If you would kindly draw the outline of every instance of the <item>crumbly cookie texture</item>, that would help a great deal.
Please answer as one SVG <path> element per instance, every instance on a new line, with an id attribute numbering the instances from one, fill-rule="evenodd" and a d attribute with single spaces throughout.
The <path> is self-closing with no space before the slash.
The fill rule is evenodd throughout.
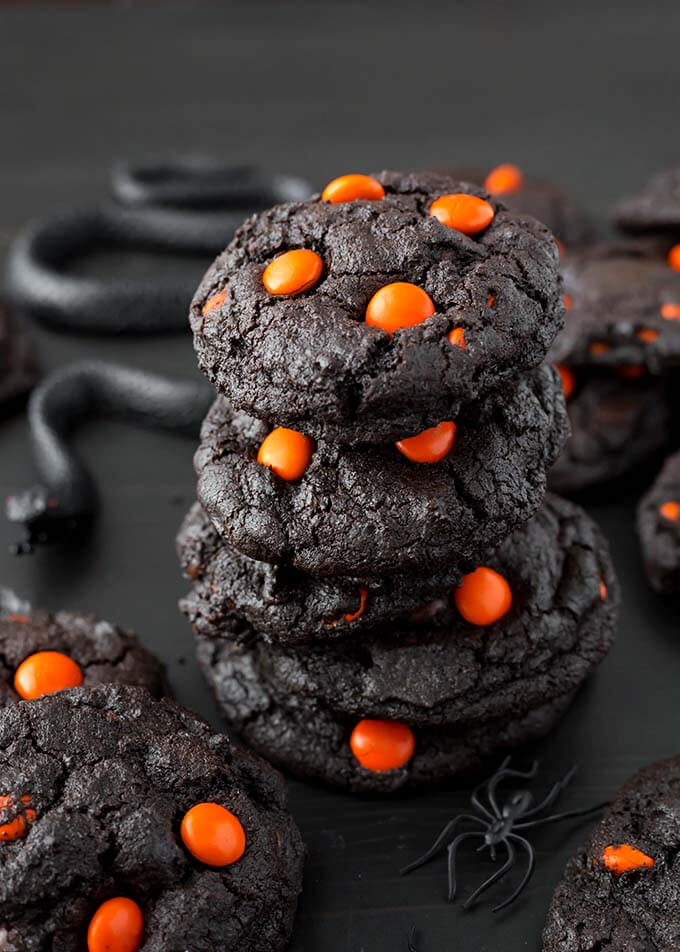
<path id="1" fill-rule="evenodd" d="M 283 949 L 287 941 L 301 884 L 303 848 L 297 829 L 285 808 L 284 788 L 279 774 L 255 756 L 234 749 L 228 739 L 173 702 L 153 700 L 144 689 L 103 686 L 89 690 L 78 689 L 15 705 L 0 711 L 0 787 L 3 795 L 2 820 L 24 808 L 28 829 L 24 836 L 0 843 L 0 928 L 5 952 L 81 952 L 92 915 L 109 898 L 123 895 L 135 901 L 142 910 L 144 925 L 141 952 Z M 209 867 L 191 857 L 180 836 L 180 824 L 187 811 L 200 802 L 216 802 L 236 815 L 246 834 L 246 850 L 238 861 L 220 868 Z"/>
<path id="2" fill-rule="evenodd" d="M 198 481 L 198 498 L 217 529 L 230 544 L 254 560 L 291 563 L 297 569 L 319 576 L 372 577 L 408 571 L 419 573 L 448 564 L 469 567 L 538 509 L 545 491 L 546 472 L 559 453 L 567 434 L 566 408 L 555 370 L 546 364 L 492 398 L 464 408 L 456 420 L 456 440 L 447 456 L 435 464 L 412 463 L 395 446 L 345 446 L 318 440 L 302 478 L 288 483 L 255 459 L 269 429 L 267 424 L 233 410 L 224 398 L 218 398 L 204 423 L 201 444 L 195 458 Z"/>
<path id="3" fill-rule="evenodd" d="M 495 390 L 543 360 L 564 318 L 558 270 L 559 254 L 551 233 L 534 219 L 508 211 L 502 203 L 477 187 L 440 175 L 384 172 L 375 176 L 386 192 L 382 200 L 333 203 L 316 198 L 307 202 L 278 206 L 247 221 L 207 273 L 193 300 L 190 318 L 200 367 L 234 407 L 266 421 L 342 442 L 386 442 L 413 435 L 457 413 L 461 405 Z M 396 281 L 415 284 L 430 296 L 435 314 L 420 323 L 390 334 L 365 322 L 367 306 L 379 289 Z M 312 286 L 294 295 L 269 293 L 263 282 L 263 270 L 277 255 L 303 248 L 319 254 L 323 272 Z M 435 200 L 449 193 L 473 194 L 490 202 L 494 220 L 479 233 L 466 234 L 439 221 L 429 210 Z M 463 334 L 464 347 L 448 340 L 454 328 Z"/>
<path id="4" fill-rule="evenodd" d="M 595 525 L 579 507 L 557 497 L 549 497 L 544 507 L 526 526 L 515 531 L 485 563 L 508 581 L 513 597 L 511 611 L 490 627 L 475 627 L 452 609 L 451 625 L 433 629 L 426 623 L 365 634 L 360 639 L 294 648 L 264 644 L 260 636 L 235 618 L 224 620 L 220 634 L 197 632 L 198 659 L 226 715 L 252 746 L 284 768 L 355 789 L 386 790 L 442 778 L 479 761 L 480 756 L 533 737 L 556 722 L 575 691 L 601 660 L 612 641 L 618 606 L 618 589 L 607 547 Z M 406 723 L 417 735 L 413 760 L 397 771 L 379 775 L 364 769 L 354 760 L 347 742 L 353 726 L 364 718 Z"/>
<path id="5" fill-rule="evenodd" d="M 645 768 L 631 778 L 622 788 L 583 848 L 568 863 L 564 876 L 554 895 L 543 934 L 543 952 L 634 952 L 670 952 L 679 948 L 678 908 L 680 901 L 680 879 L 676 859 L 680 845 L 680 758 L 676 757 Z"/>
<path id="6" fill-rule="evenodd" d="M 650 583 L 655 590 L 661 593 L 676 594 L 680 592 L 680 453 L 676 452 L 668 458 L 651 488 L 643 497 L 638 507 L 637 522 L 645 570 Z"/>

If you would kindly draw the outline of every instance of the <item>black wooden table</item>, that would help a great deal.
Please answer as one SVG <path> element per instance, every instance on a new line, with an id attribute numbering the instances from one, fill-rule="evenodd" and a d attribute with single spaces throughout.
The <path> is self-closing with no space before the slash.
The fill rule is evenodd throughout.
<path id="1" fill-rule="evenodd" d="M 0 10 L 0 239 L 4 245 L 24 220 L 57 207 L 95 202 L 106 193 L 109 163 L 114 157 L 197 150 L 305 175 L 320 184 L 344 171 L 508 161 L 565 182 L 601 215 L 620 192 L 637 187 L 652 170 L 680 161 L 678 109 L 680 8 L 677 3 L 599 5 L 578 0 L 560 7 L 542 2 L 415 4 L 401 0 L 390 5 L 253 3 L 186 7 L 3 6 Z M 466 786 L 392 799 L 353 798 L 292 781 L 289 799 L 310 851 L 293 952 L 401 952 L 414 925 L 420 952 L 512 952 L 537 949 L 547 905 L 567 858 L 587 829 L 566 825 L 536 833 L 539 871 L 517 906 L 494 918 L 486 907 L 466 914 L 444 902 L 445 870 L 437 863 L 403 880 L 396 869 L 425 846 L 444 822 L 467 802 Z M 194 490 L 189 441 L 101 423 L 82 429 L 76 443 L 98 478 L 103 502 L 101 516 L 88 542 L 44 550 L 31 558 L 15 559 L 6 554 L 14 530 L 0 520 L 0 581 L 46 608 L 79 607 L 132 627 L 167 661 L 178 700 L 220 723 L 193 661 L 190 632 L 175 607 L 184 589 L 173 551 L 174 534 Z M 537 748 L 546 785 L 576 760 L 582 768 L 564 806 L 580 807 L 607 797 L 637 767 L 680 749 L 677 708 L 680 653 L 677 607 L 651 594 L 641 574 L 634 530 L 634 505 L 645 479 L 636 479 L 590 499 L 587 506 L 610 538 L 623 589 L 623 609 L 617 646 L 556 732 Z M 188 335 L 140 340 L 79 338 L 34 327 L 45 369 L 91 354 L 173 374 L 197 374 Z M 0 497 L 34 480 L 24 422 L 18 417 L 0 425 Z M 140 264 L 93 254 L 78 266 L 101 272 Z M 488 871 L 484 861 L 474 856 L 463 863 L 464 886 L 472 886 Z"/>

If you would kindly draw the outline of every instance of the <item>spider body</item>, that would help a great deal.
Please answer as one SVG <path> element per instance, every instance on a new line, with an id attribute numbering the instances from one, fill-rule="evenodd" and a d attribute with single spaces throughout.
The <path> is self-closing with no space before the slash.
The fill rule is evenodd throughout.
<path id="1" fill-rule="evenodd" d="M 446 849 L 448 856 L 448 899 L 454 901 L 457 891 L 456 860 L 458 850 L 462 843 L 472 840 L 479 841 L 478 852 L 488 849 L 492 861 L 496 860 L 498 848 L 505 849 L 506 861 L 469 896 L 464 905 L 467 910 L 486 891 L 505 876 L 517 863 L 518 850 L 526 855 L 527 865 L 521 882 L 509 897 L 494 907 L 495 912 L 507 907 L 518 897 L 528 883 L 535 866 L 535 853 L 531 844 L 520 831 L 569 818 L 584 816 L 605 806 L 601 804 L 589 809 L 559 813 L 540 817 L 538 815 L 554 804 L 575 775 L 576 767 L 572 767 L 560 781 L 556 782 L 542 801 L 535 805 L 531 791 L 524 789 L 517 790 L 500 803 L 497 790 L 501 783 L 511 778 L 527 780 L 533 779 L 539 770 L 536 760 L 529 771 L 524 772 L 510 768 L 509 756 L 491 777 L 476 788 L 471 797 L 471 805 L 478 812 L 458 815 L 446 825 L 428 851 L 400 872 L 407 873 L 423 865 Z M 474 828 L 457 832 L 463 824 Z"/>

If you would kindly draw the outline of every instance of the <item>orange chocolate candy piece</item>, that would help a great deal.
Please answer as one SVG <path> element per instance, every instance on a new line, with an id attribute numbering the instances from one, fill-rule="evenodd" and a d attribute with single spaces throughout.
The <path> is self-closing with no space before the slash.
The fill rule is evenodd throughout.
<path id="1" fill-rule="evenodd" d="M 87 936 L 88 952 L 137 952 L 142 942 L 143 930 L 143 917 L 140 907 L 131 899 L 124 897 L 114 897 L 101 905 L 91 919 Z"/>
<path id="2" fill-rule="evenodd" d="M 292 429 L 277 427 L 263 441 L 258 452 L 257 461 L 262 465 L 271 469 L 281 478 L 289 482 L 295 482 L 303 476 L 311 460 L 314 448 L 314 443 L 312 439 Z"/>
<path id="3" fill-rule="evenodd" d="M 430 215 L 434 216 L 444 225 L 467 235 L 474 235 L 486 229 L 491 223 L 496 215 L 490 203 L 476 196 L 463 193 L 453 193 L 442 196 L 433 202 L 429 210 Z"/>
<path id="4" fill-rule="evenodd" d="M 680 504 L 676 501 L 669 501 L 662 504 L 659 508 L 660 515 L 665 519 L 672 522 L 678 522 L 680 519 Z"/>
<path id="5" fill-rule="evenodd" d="M 457 609 L 463 618 L 474 625 L 482 627 L 492 625 L 510 611 L 512 603 L 512 592 L 506 579 L 492 568 L 482 566 L 464 576 L 458 588 L 455 589 L 454 598 Z"/>
<path id="6" fill-rule="evenodd" d="M 374 201 L 382 199 L 386 193 L 383 187 L 375 178 L 361 174 L 347 174 L 334 179 L 324 188 L 322 195 L 322 200 L 335 204 L 360 200 L 367 200 Z"/>
<path id="7" fill-rule="evenodd" d="M 362 767 L 373 772 L 384 772 L 400 768 L 412 758 L 415 748 L 415 740 L 412 730 L 404 723 L 365 719 L 357 724 L 351 733 L 350 746 L 353 754 Z"/>
<path id="8" fill-rule="evenodd" d="M 25 659 L 15 673 L 14 686 L 16 691 L 23 700 L 33 700 L 43 696 L 82 685 L 83 681 L 83 674 L 77 663 L 63 653 L 54 651 L 42 651 L 34 654 Z"/>
<path id="9" fill-rule="evenodd" d="M 320 279 L 323 269 L 323 261 L 317 253 L 308 249 L 296 249 L 284 253 L 274 258 L 264 270 L 262 280 L 267 291 L 273 295 L 297 295 L 313 287 Z"/>
<path id="10" fill-rule="evenodd" d="M 515 193 L 521 190 L 523 186 L 523 175 L 518 166 L 510 163 L 505 163 L 496 167 L 487 175 L 484 185 L 486 191 L 493 195 L 499 195 Z"/>
<path id="11" fill-rule="evenodd" d="M 375 293 L 368 303 L 365 314 L 366 323 L 391 334 L 400 329 L 418 325 L 433 315 L 435 311 L 435 306 L 428 294 L 419 286 L 406 282 L 396 282 L 384 286 Z"/>
<path id="12" fill-rule="evenodd" d="M 236 816 L 223 806 L 210 802 L 198 803 L 186 813 L 181 823 L 181 836 L 185 846 L 198 861 L 212 867 L 223 867 L 233 864 L 241 858 L 246 849 L 246 837 L 242 825 Z"/>
<path id="13" fill-rule="evenodd" d="M 450 421 L 445 421 L 412 437 L 401 440 L 395 444 L 398 450 L 412 462 L 423 463 L 437 463 L 446 457 L 454 445 L 456 434 L 456 424 Z"/>
<path id="14" fill-rule="evenodd" d="M 619 875 L 635 870 L 652 868 L 655 864 L 654 859 L 636 848 L 628 844 L 618 844 L 605 847 L 601 859 L 604 866 L 615 875 Z"/>

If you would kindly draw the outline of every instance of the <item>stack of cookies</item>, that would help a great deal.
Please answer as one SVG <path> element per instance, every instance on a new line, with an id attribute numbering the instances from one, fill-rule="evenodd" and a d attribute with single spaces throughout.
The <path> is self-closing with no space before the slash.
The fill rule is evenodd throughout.
<path id="1" fill-rule="evenodd" d="M 194 587 L 181 604 L 195 631 L 200 664 L 226 716 L 251 746 L 285 769 L 354 790 L 386 792 L 436 781 L 478 767 L 483 759 L 544 735 L 559 719 L 580 685 L 606 652 L 613 632 L 618 592 L 606 546 L 596 528 L 578 507 L 545 493 L 547 471 L 559 454 L 568 430 L 559 374 L 543 361 L 564 317 L 556 243 L 547 228 L 479 188 L 435 173 L 343 176 L 310 201 L 281 205 L 248 220 L 207 274 L 194 299 L 190 316 L 200 366 L 220 392 L 204 423 L 197 459 L 198 497 L 177 540 L 181 562 Z"/>

